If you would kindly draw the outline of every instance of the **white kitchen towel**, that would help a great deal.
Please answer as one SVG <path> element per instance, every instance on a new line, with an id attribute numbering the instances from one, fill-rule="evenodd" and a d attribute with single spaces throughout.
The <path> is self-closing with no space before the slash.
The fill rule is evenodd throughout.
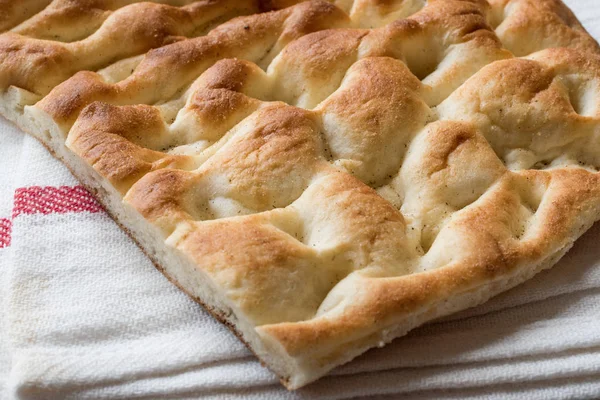
<path id="1" fill-rule="evenodd" d="M 0 120 L 0 375 L 0 399 L 198 398 L 327 399 L 374 396 L 385 398 L 446 398 L 535 399 L 600 398 L 600 223 L 593 227 L 558 265 L 523 285 L 483 305 L 418 329 L 382 349 L 372 350 L 309 387 L 293 393 L 285 391 L 232 334 L 165 279 L 68 172 L 37 143 L 7 123 Z M 600 2 L 595 0 L 567 1 L 592 34 L 600 38 Z"/>

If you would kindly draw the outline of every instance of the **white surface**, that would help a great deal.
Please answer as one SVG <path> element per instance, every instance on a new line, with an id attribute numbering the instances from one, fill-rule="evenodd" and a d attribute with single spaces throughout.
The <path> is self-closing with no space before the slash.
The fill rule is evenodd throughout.
<path id="1" fill-rule="evenodd" d="M 482 398 L 499 399 L 600 398 L 600 224 L 596 225 L 557 266 L 520 287 L 480 307 L 424 327 L 382 349 L 372 351 L 311 386 L 296 393 L 287 393 L 232 334 L 169 283 L 108 217 L 100 213 L 19 215 L 14 221 L 12 246 L 0 250 L 0 393 L 0 398 L 78 399 L 93 398 L 195 398 L 199 397 L 277 399 L 315 398 L 324 399 L 374 395 L 396 398 L 400 392 L 408 398 Z M 31 185 L 50 186 L 77 184 L 70 174 L 37 143 L 0 120 L 0 218 L 10 216 L 14 188 Z M 600 0 L 566 0 L 594 37 L 600 37 Z"/>

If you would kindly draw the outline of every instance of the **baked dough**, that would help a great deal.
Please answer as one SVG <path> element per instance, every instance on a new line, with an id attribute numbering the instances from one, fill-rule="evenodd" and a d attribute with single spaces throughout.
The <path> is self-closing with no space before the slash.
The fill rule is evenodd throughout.
<path id="1" fill-rule="evenodd" d="M 47 146 L 91 190 L 169 279 L 229 326 L 290 389 L 297 389 L 373 347 L 382 346 L 427 321 L 476 305 L 552 266 L 600 216 L 600 48 L 559 0 L 383 0 L 162 1 L 153 3 L 119 0 L 28 0 L 28 10 L 0 1 L 4 9 L 0 39 L 0 111 Z"/>

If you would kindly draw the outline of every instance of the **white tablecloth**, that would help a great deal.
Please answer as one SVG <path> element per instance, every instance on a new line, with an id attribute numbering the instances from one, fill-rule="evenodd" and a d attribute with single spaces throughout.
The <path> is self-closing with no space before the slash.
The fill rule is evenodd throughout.
<path id="1" fill-rule="evenodd" d="M 279 385 L 276 378 L 256 361 L 235 337 L 165 279 L 76 182 L 72 176 L 37 143 L 7 123 L 0 120 L 0 326 L 0 398 L 78 399 L 87 398 L 194 398 L 198 397 L 276 399 L 314 398 L 323 399 L 376 395 L 396 398 L 401 393 L 407 398 L 484 398 L 499 399 L 600 398 L 600 223 L 595 226 L 558 265 L 518 288 L 500 296 L 485 305 L 419 329 L 382 349 L 374 350 L 305 389 L 290 394 Z M 600 36 L 600 0 L 566 0 L 595 38 Z"/>

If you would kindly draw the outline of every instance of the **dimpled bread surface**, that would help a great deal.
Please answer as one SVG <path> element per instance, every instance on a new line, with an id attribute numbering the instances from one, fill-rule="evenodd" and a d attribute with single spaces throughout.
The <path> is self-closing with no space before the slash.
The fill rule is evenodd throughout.
<path id="1" fill-rule="evenodd" d="M 0 113 L 38 139 L 74 173 L 171 281 L 231 328 L 289 389 L 297 389 L 373 347 L 382 346 L 427 321 L 476 305 L 552 266 L 594 222 L 600 218 L 600 47 L 560 0 L 256 0 L 169 0 L 146 2 L 131 0 L 0 0 Z"/>

